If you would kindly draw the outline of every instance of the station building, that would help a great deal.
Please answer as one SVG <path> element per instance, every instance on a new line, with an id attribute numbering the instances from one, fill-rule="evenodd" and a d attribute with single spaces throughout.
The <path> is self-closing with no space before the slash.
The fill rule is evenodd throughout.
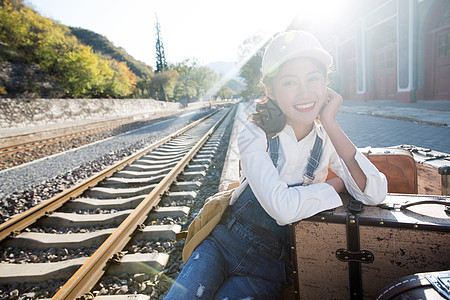
<path id="1" fill-rule="evenodd" d="M 316 27 L 294 22 L 290 25 L 292 29 L 306 29 L 316 35 L 324 46 L 333 56 L 335 63 L 335 72 L 331 76 L 332 86 L 343 95 L 344 99 L 365 101 L 366 100 L 395 100 L 399 102 L 414 102 L 418 100 L 450 100 L 450 0 L 350 0 L 352 4 L 345 14 L 345 19 L 340 26 L 335 26 L 322 31 Z"/>

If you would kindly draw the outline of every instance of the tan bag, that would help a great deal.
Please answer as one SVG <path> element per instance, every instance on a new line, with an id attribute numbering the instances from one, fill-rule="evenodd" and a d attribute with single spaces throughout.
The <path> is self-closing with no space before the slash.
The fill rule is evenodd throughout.
<path id="1" fill-rule="evenodd" d="M 386 176 L 388 184 L 388 193 L 417 194 L 418 188 L 417 179 L 418 181 L 416 164 L 412 154 L 408 150 L 402 149 L 374 148 L 370 148 L 370 151 L 362 148 L 362 152 L 377 169 Z"/>
<path id="2" fill-rule="evenodd" d="M 188 259 L 197 246 L 208 236 L 219 222 L 223 214 L 230 203 L 231 196 L 236 188 L 217 193 L 205 200 L 205 204 L 204 205 L 190 225 L 188 231 L 182 254 L 183 263 L 186 263 Z"/>

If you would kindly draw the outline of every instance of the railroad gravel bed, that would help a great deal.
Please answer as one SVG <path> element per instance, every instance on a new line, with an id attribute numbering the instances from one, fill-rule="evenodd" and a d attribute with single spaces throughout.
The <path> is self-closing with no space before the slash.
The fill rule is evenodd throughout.
<path id="1" fill-rule="evenodd" d="M 74 138 L 69 140 L 62 141 L 19 152 L 0 156 L 0 171 L 20 165 L 55 154 L 63 152 L 83 146 L 94 142 L 103 140 L 110 137 L 125 133 L 129 131 L 133 130 L 159 122 L 175 117 L 181 113 L 159 117 L 145 121 L 139 121 L 123 125 L 113 129 L 108 130 Z"/>
<path id="2" fill-rule="evenodd" d="M 11 247 L 5 248 L 7 249 L 0 248 L 0 259 L 2 262 L 19 264 L 28 263 L 43 263 L 63 261 L 76 258 L 83 257 L 89 257 L 98 249 L 95 247 L 90 248 L 82 247 L 76 249 L 60 248 L 57 249 L 53 248 L 42 250 L 34 250 Z"/>
<path id="3" fill-rule="evenodd" d="M 72 186 L 76 183 L 91 176 L 96 173 L 158 140 L 175 132 L 190 123 L 210 113 L 210 111 L 204 111 L 193 115 L 168 120 L 151 125 L 76 149 L 62 153 L 11 169 L 0 172 L 0 215 L 0 223 L 1 223 L 53 196 Z"/>
<path id="4" fill-rule="evenodd" d="M 1 200 L 0 223 L 15 214 L 25 210 L 54 195 L 110 165 L 155 141 L 177 130 L 187 124 L 180 124 L 158 132 L 157 136 L 148 137 L 121 149 L 84 164 L 80 167 L 54 178 L 23 192 L 17 192 Z M 170 254 L 170 260 L 165 270 L 156 275 L 144 274 L 125 274 L 105 277 L 95 288 L 94 294 L 107 295 L 144 293 L 151 296 L 151 299 L 161 299 L 179 272 L 182 266 L 181 253 L 184 243 L 184 239 L 179 241 L 139 241 L 125 249 L 129 253 L 147 253 L 158 252 Z M 221 143 L 205 176 L 197 179 L 202 185 L 195 200 L 191 205 L 191 212 L 189 218 L 164 218 L 153 221 L 149 225 L 180 224 L 184 230 L 203 205 L 205 199 L 217 191 L 228 146 L 232 126 L 228 126 L 222 136 Z M 9 248 L 0 248 L 0 258 L 2 262 L 14 263 L 47 262 L 71 259 L 77 257 L 91 255 L 95 249 L 82 248 L 78 249 L 51 249 L 44 252 L 37 250 Z M 51 297 L 65 282 L 51 279 L 41 283 L 17 283 L 0 286 L 0 299 L 27 299 Z M 42 228 L 38 229 L 31 227 L 25 231 L 38 232 L 64 233 L 71 232 L 84 232 L 84 229 L 60 228 Z M 206 112 L 185 123 L 190 122 L 200 118 L 208 112 Z"/>

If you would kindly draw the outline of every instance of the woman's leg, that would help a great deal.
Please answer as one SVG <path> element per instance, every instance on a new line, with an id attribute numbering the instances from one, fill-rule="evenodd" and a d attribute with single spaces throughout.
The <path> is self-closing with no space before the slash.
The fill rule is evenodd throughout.
<path id="1" fill-rule="evenodd" d="M 214 300 L 228 300 L 243 299 L 274 300 L 279 299 L 282 293 L 282 281 L 268 281 L 268 280 L 256 277 L 234 275 L 227 278 L 214 297 Z"/>
<path id="2" fill-rule="evenodd" d="M 261 248 L 261 245 L 253 244 L 241 258 L 239 262 L 233 266 L 233 270 L 230 270 L 230 273 L 220 287 L 214 297 L 215 300 L 220 300 L 225 299 L 229 300 L 238 299 L 266 299 L 275 300 L 280 298 L 283 289 L 286 285 L 286 276 L 285 261 L 276 259 Z"/>
<path id="3" fill-rule="evenodd" d="M 217 290 L 223 282 L 225 275 L 225 263 L 222 254 L 215 244 L 216 242 L 214 238 L 208 237 L 197 247 L 183 267 L 182 270 L 172 285 L 164 300 L 169 300 L 174 299 L 178 300 L 187 299 L 212 299 Z"/>

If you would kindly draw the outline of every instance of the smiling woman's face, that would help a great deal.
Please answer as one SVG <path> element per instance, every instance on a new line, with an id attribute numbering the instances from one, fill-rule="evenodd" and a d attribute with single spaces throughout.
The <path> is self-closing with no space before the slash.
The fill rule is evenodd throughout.
<path id="1" fill-rule="evenodd" d="M 310 59 L 303 57 L 299 57 L 288 61 L 281 66 L 277 75 L 273 78 L 272 87 L 269 92 L 271 98 L 275 98 L 286 117 L 286 122 L 292 126 L 310 126 L 319 113 L 327 97 L 326 86 L 326 79 L 321 69 L 313 63 Z"/>

